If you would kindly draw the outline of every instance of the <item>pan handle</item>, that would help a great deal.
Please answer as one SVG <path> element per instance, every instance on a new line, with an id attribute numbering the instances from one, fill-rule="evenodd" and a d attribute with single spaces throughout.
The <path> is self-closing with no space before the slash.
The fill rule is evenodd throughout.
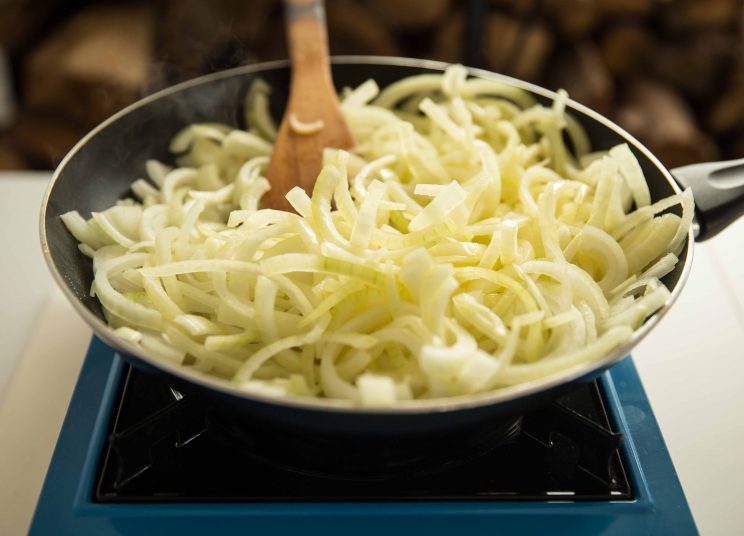
<path id="1" fill-rule="evenodd" d="M 696 218 L 699 225 L 699 231 L 696 237 L 696 241 L 702 241 L 714 236 L 738 218 L 744 214 L 744 159 L 694 164 L 677 168 L 670 170 L 673 176 L 681 186 L 691 188 L 696 207 Z"/>

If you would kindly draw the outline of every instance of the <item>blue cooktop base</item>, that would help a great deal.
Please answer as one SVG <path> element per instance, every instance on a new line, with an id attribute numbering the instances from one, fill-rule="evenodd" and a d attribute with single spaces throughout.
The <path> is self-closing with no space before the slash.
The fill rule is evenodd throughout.
<path id="1" fill-rule="evenodd" d="M 592 534 L 615 535 L 698 534 L 676 473 L 632 360 L 627 357 L 600 377 L 616 429 L 624 435 L 623 448 L 626 467 L 633 485 L 634 500 L 613 502 L 572 502 L 563 498 L 551 501 L 348 503 L 229 503 L 101 504 L 92 501 L 98 461 L 106 438 L 112 406 L 116 399 L 124 362 L 117 353 L 94 337 L 80 374 L 45 481 L 30 530 L 30 535 L 171 535 L 185 536 L 208 533 L 231 534 L 305 534 L 379 536 L 382 531 L 398 533 L 405 531 L 433 536 L 441 534 L 494 535 Z"/>

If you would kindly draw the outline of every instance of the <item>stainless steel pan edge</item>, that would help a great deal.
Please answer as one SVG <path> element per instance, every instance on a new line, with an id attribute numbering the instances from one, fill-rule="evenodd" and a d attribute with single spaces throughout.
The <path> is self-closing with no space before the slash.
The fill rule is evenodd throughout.
<path id="1" fill-rule="evenodd" d="M 276 61 L 241 67 L 208 75 L 176 85 L 151 95 L 122 110 L 99 125 L 78 142 L 57 167 L 42 203 L 40 217 L 40 241 L 45 260 L 54 279 L 77 312 L 101 339 L 120 352 L 148 367 L 178 378 L 183 383 L 192 384 L 230 398 L 246 399 L 265 404 L 298 409 L 380 416 L 431 413 L 443 413 L 515 402 L 570 383 L 593 377 L 629 354 L 631 349 L 637 344 L 656 326 L 679 296 L 690 273 L 694 241 L 692 229 L 688 235 L 686 254 L 681 260 L 683 269 L 667 303 L 623 344 L 599 361 L 579 365 L 547 378 L 489 392 L 472 395 L 430 400 L 410 401 L 389 409 L 358 408 L 348 401 L 329 399 L 292 398 L 278 398 L 245 392 L 229 383 L 190 369 L 157 360 L 147 356 L 140 347 L 117 337 L 109 327 L 82 305 L 66 282 L 64 274 L 59 271 L 51 256 L 45 224 L 48 203 L 56 183 L 66 166 L 89 140 L 124 116 L 165 96 L 214 80 L 286 66 L 287 61 Z M 574 101 L 569 101 L 567 107 L 582 113 L 617 133 L 655 165 L 674 191 L 679 192 L 679 188 L 669 172 L 649 150 L 623 129 L 599 114 Z M 396 66 L 419 67 L 440 71 L 447 67 L 446 63 L 416 59 L 368 56 L 343 56 L 331 58 L 333 64 L 359 64 L 373 66 Z M 499 80 L 549 99 L 555 98 L 555 92 L 519 80 L 478 69 L 468 68 L 471 75 Z"/>

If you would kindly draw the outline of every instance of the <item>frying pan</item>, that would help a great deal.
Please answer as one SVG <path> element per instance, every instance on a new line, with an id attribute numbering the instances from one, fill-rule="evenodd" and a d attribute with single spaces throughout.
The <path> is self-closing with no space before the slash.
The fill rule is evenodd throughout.
<path id="1" fill-rule="evenodd" d="M 42 206 L 40 228 L 42 248 L 51 273 L 73 306 L 101 339 L 120 352 L 135 367 L 165 376 L 172 385 L 232 411 L 295 429 L 322 432 L 343 431 L 350 434 L 399 435 L 410 433 L 436 433 L 521 414 L 534 405 L 552 398 L 579 382 L 587 382 L 621 359 L 655 327 L 679 295 L 690 270 L 694 241 L 710 237 L 738 217 L 744 207 L 744 180 L 744 161 L 695 165 L 670 171 L 632 136 L 601 115 L 571 100 L 566 106 L 587 131 L 594 150 L 608 149 L 619 143 L 629 144 L 648 180 L 652 201 L 680 192 L 677 181 L 692 188 L 698 209 L 695 230 L 691 230 L 675 270 L 664 281 L 671 291 L 671 299 L 626 342 L 598 361 L 583 364 L 543 379 L 487 393 L 436 400 L 416 401 L 392 409 L 370 409 L 354 407 L 348 402 L 339 400 L 288 398 L 280 399 L 244 392 L 225 382 L 191 370 L 151 358 L 138 346 L 118 338 L 106 324 L 98 301 L 88 295 L 92 279 L 91 260 L 79 253 L 76 241 L 63 225 L 59 215 L 74 209 L 87 217 L 91 211 L 103 210 L 128 194 L 131 182 L 144 173 L 145 159 L 152 158 L 169 161 L 168 144 L 172 136 L 183 127 L 196 122 L 220 122 L 241 128 L 243 98 L 251 82 L 260 76 L 272 86 L 272 114 L 280 118 L 287 95 L 290 72 L 286 61 L 257 64 L 216 73 L 177 85 L 143 99 L 111 117 L 83 138 L 58 166 Z M 410 75 L 442 72 L 447 64 L 413 59 L 375 57 L 337 57 L 332 60 L 333 77 L 338 88 L 354 87 L 372 77 L 382 87 Z M 527 91 L 542 103 L 551 103 L 557 94 L 532 84 L 477 69 L 469 69 L 472 75 L 495 79 Z"/>

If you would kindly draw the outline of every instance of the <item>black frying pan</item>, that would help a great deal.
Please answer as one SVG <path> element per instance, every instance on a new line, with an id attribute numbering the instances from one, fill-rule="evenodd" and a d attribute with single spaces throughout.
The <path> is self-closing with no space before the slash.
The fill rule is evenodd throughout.
<path id="1" fill-rule="evenodd" d="M 339 400 L 278 399 L 245 393 L 222 381 L 148 357 L 141 348 L 117 338 L 105 322 L 98 301 L 88 295 L 92 279 L 91 261 L 78 251 L 76 240 L 69 234 L 58 216 L 75 208 L 87 217 L 91 211 L 101 211 L 128 194 L 130 183 L 144 173 L 144 163 L 149 157 L 169 161 L 168 142 L 176 131 L 192 123 L 210 121 L 241 127 L 243 98 L 251 82 L 259 76 L 271 84 L 273 113 L 280 118 L 287 95 L 289 72 L 286 62 L 274 62 L 243 67 L 210 75 L 172 87 L 144 99 L 111 117 L 79 142 L 58 167 L 41 210 L 41 243 L 51 273 L 77 311 L 99 336 L 135 366 L 165 376 L 177 387 L 233 410 L 284 425 L 317 431 L 341 431 L 354 434 L 402 434 L 410 432 L 437 432 L 496 418 L 507 418 L 523 412 L 530 406 L 552 397 L 575 382 L 588 381 L 625 356 L 654 327 L 679 295 L 690 269 L 693 243 L 692 230 L 677 267 L 665 280 L 672 293 L 672 299 L 626 342 L 603 359 L 561 372 L 552 377 L 488 393 L 441 400 L 418 401 L 394 409 L 361 409 Z M 710 237 L 741 214 L 744 184 L 736 185 L 736 174 L 743 161 L 685 167 L 673 172 L 679 181 L 692 186 L 698 210 L 698 240 Z M 653 201 L 680 191 L 670 172 L 641 144 L 611 121 L 573 101 L 567 107 L 586 129 L 595 150 L 606 149 L 623 142 L 629 143 L 645 174 Z M 333 59 L 333 76 L 338 88 L 357 85 L 372 77 L 383 87 L 406 76 L 442 71 L 446 64 L 412 59 L 365 57 L 342 57 Z M 472 75 L 495 78 L 528 91 L 544 104 L 553 100 L 555 93 L 527 83 L 474 69 Z"/>

